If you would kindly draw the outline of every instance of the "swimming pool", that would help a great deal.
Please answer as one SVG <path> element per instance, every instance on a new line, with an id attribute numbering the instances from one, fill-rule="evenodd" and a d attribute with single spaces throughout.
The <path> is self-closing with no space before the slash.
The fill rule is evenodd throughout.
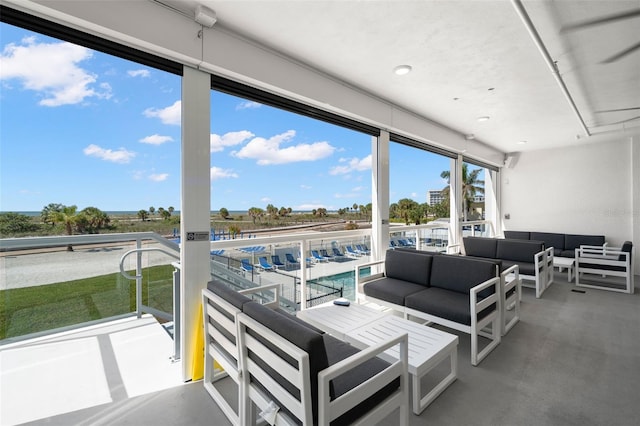
<path id="1" fill-rule="evenodd" d="M 309 282 L 320 284 L 324 286 L 335 288 L 341 288 L 343 297 L 344 297 L 355 302 L 355 271 L 349 271 L 312 280 Z M 370 275 L 370 268 L 363 268 L 361 271 L 361 276 L 366 276 Z"/>

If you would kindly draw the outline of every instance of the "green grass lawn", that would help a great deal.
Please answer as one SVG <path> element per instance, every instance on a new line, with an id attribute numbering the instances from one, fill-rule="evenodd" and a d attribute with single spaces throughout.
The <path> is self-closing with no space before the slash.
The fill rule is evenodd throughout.
<path id="1" fill-rule="evenodd" d="M 119 272 L 90 278 L 45 285 L 0 291 L 0 340 L 101 319 L 132 312 L 136 309 L 135 281 L 125 279 Z M 162 265 L 143 269 L 143 304 L 171 313 L 173 309 L 173 265 Z M 136 271 L 129 271 L 131 275 Z"/>

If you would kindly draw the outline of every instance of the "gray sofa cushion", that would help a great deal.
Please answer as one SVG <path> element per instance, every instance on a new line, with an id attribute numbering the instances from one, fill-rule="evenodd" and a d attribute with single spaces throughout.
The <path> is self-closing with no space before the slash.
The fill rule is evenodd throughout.
<path id="1" fill-rule="evenodd" d="M 545 248 L 554 247 L 554 256 L 556 255 L 560 256 L 564 248 L 565 238 L 565 234 L 556 233 L 540 232 L 531 232 L 530 240 L 534 240 L 541 241 L 545 243 Z"/>
<path id="2" fill-rule="evenodd" d="M 503 260 L 502 265 L 503 268 L 506 269 L 514 265 L 518 265 L 519 269 L 519 274 L 535 276 L 536 274 L 535 263 L 531 262 L 514 261 L 508 260 Z"/>
<path id="3" fill-rule="evenodd" d="M 393 278 L 424 286 L 429 286 L 430 269 L 432 257 L 421 253 L 406 251 L 387 250 L 385 260 L 385 276 L 389 278 Z"/>
<path id="4" fill-rule="evenodd" d="M 406 298 L 406 307 L 430 314 L 445 319 L 462 324 L 471 325 L 470 302 L 470 295 L 434 287 L 432 287 L 411 295 Z M 494 303 L 478 314 L 478 319 L 482 319 L 497 308 Z"/>
<path id="5" fill-rule="evenodd" d="M 572 251 L 578 248 L 582 245 L 587 245 L 602 246 L 605 242 L 605 237 L 600 235 L 586 235 L 566 234 L 564 248 L 568 251 Z M 571 257 L 575 256 L 575 252 Z"/>
<path id="6" fill-rule="evenodd" d="M 318 333 L 294 320 L 286 314 L 279 313 L 256 302 L 250 302 L 243 305 L 243 312 L 309 354 L 310 377 L 312 398 L 312 411 L 315 420 L 317 418 L 318 386 L 317 376 L 319 371 L 327 368 L 329 364 L 322 334 Z M 264 369 L 295 397 L 299 399 L 300 395 L 290 383 L 276 371 L 250 352 L 249 356 Z M 288 356 L 272 343 L 263 337 L 251 332 L 253 337 L 260 341 L 292 365 L 296 366 L 296 361 Z"/>
<path id="7" fill-rule="evenodd" d="M 530 241 L 507 239 L 498 240 L 497 257 L 503 260 L 508 260 L 518 262 L 534 263 L 534 255 L 539 252 L 544 250 L 544 243 L 540 241 L 528 240 Z"/>
<path id="8" fill-rule="evenodd" d="M 524 231 L 509 231 L 505 230 L 504 233 L 505 238 L 512 239 L 518 239 L 529 240 L 530 238 L 530 232 Z"/>
<path id="9" fill-rule="evenodd" d="M 465 294 L 468 299 L 470 289 L 487 280 L 497 276 L 496 267 L 494 263 L 480 260 L 467 258 L 463 256 L 446 256 L 442 255 L 433 257 L 431 279 L 431 287 L 439 288 Z"/>
<path id="10" fill-rule="evenodd" d="M 464 237 L 463 242 L 466 256 L 471 256 L 487 258 L 496 258 L 497 248 L 497 239 L 492 238 L 474 237 Z"/>
<path id="11" fill-rule="evenodd" d="M 622 245 L 621 247 L 621 251 L 624 252 L 629 253 L 629 258 L 630 256 L 632 251 L 633 245 L 631 241 L 625 241 Z M 626 260 L 624 255 L 620 254 L 618 260 L 622 261 Z M 630 260 L 633 262 L 633 259 Z"/>
<path id="12" fill-rule="evenodd" d="M 412 283 L 394 278 L 382 278 L 363 284 L 363 290 L 365 295 L 403 306 L 404 304 L 406 296 L 424 289 L 424 285 Z"/>
<path id="13" fill-rule="evenodd" d="M 357 367 L 337 377 L 331 381 L 330 394 L 332 400 L 343 395 L 364 381 L 369 379 L 389 366 L 389 363 L 379 358 L 373 358 L 363 363 Z M 339 425 L 347 425 L 352 424 L 361 416 L 378 405 L 387 397 L 397 390 L 400 385 L 399 378 L 392 382 L 363 402 L 338 418 L 331 423 L 332 426 Z M 360 351 L 349 344 L 338 339 L 326 333 L 323 337 L 329 363 L 329 365 L 333 365 L 353 355 Z"/>
<path id="14" fill-rule="evenodd" d="M 207 288 L 215 294 L 217 295 L 240 310 L 241 310 L 244 304 L 251 301 L 251 299 L 235 290 L 229 287 L 222 282 L 216 279 L 214 279 L 207 283 Z"/>

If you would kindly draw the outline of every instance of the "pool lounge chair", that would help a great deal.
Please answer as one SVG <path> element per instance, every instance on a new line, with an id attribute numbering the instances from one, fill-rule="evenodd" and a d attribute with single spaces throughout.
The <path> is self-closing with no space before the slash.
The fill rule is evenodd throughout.
<path id="1" fill-rule="evenodd" d="M 286 252 L 285 257 L 287 264 L 288 267 L 294 266 L 292 267 L 300 267 L 300 262 L 294 258 L 292 254 L 291 253 L 287 253 Z"/>
<path id="2" fill-rule="evenodd" d="M 352 246 L 348 245 L 349 246 L 345 246 L 345 248 L 347 256 L 349 256 L 355 258 L 362 256 L 362 254 L 357 252 Z"/>
<path id="3" fill-rule="evenodd" d="M 266 256 L 262 256 L 258 259 L 260 264 L 256 265 L 256 266 L 265 271 L 273 271 L 276 269 L 272 264 L 268 263 Z"/>
<path id="4" fill-rule="evenodd" d="M 363 254 L 364 255 L 370 255 L 370 251 L 366 245 L 362 244 L 357 244 L 356 247 L 357 251 Z"/>
<path id="5" fill-rule="evenodd" d="M 271 261 L 272 265 L 276 267 L 276 269 L 279 268 L 286 268 L 286 265 L 282 262 L 280 260 L 279 255 L 272 255 L 271 257 L 272 263 Z"/>
<path id="6" fill-rule="evenodd" d="M 316 250 L 311 250 L 311 254 L 313 258 L 316 262 L 328 262 L 328 259 L 324 257 Z"/>
<path id="7" fill-rule="evenodd" d="M 241 269 L 246 272 L 254 272 L 254 268 L 253 265 L 250 264 L 248 259 L 241 259 Z"/>
<path id="8" fill-rule="evenodd" d="M 320 255 L 328 260 L 334 260 L 334 256 L 330 255 L 326 249 L 321 249 L 320 251 Z"/>
<path id="9" fill-rule="evenodd" d="M 346 258 L 345 254 L 341 253 L 339 249 L 334 247 L 332 250 L 334 254 L 334 259 L 337 261 L 342 261 L 346 260 Z"/>

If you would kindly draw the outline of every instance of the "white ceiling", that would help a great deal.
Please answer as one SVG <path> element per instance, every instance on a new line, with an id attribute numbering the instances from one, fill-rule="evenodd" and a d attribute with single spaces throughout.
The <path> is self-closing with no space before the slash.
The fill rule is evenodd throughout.
<path id="1" fill-rule="evenodd" d="M 255 41 L 400 106 L 506 152 L 525 151 L 620 139 L 640 134 L 640 48 L 608 64 L 601 61 L 640 43 L 640 0 L 588 0 L 524 1 L 523 6 L 561 75 L 592 137 L 587 134 L 510 0 L 356 1 L 296 1 L 160 0 L 192 16 L 198 3 L 215 10 L 218 20 L 216 25 Z M 635 15 L 570 30 L 570 25 L 635 10 Z M 391 71 L 400 64 L 412 65 L 413 71 L 406 76 L 397 76 Z M 477 122 L 480 116 L 490 116 L 489 121 Z"/>

